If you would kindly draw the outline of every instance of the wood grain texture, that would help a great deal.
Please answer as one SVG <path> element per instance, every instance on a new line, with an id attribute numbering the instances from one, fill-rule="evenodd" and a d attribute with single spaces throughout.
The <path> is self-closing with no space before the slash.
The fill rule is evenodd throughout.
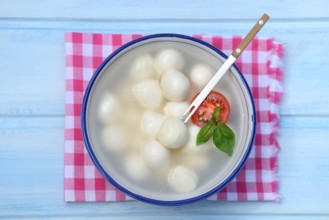
<path id="1" fill-rule="evenodd" d="M 326 96 L 329 92 L 329 61 L 328 52 L 329 26 L 328 1 L 319 0 L 307 1 L 288 0 L 280 1 L 258 1 L 254 0 L 238 1 L 193 0 L 169 1 L 150 0 L 128 1 L 106 1 L 66 0 L 48 1 L 31 0 L 27 3 L 17 0 L 8 1 L 0 0 L 0 192 L 0 219 L 16 218 L 49 219 L 89 219 L 93 217 L 119 219 L 218 219 L 329 219 L 328 203 L 329 193 L 329 162 L 327 158 L 329 151 L 329 100 Z M 112 33 L 145 33 L 172 32 L 186 34 L 196 33 L 230 35 L 245 35 L 260 15 L 266 12 L 272 17 L 258 36 L 271 36 L 284 43 L 285 51 L 284 65 L 285 77 L 285 94 L 281 108 L 281 132 L 279 139 L 282 149 L 279 156 L 280 191 L 282 198 L 281 203 L 247 202 L 214 202 L 206 201 L 182 207 L 157 207 L 137 202 L 115 203 L 97 203 L 69 204 L 63 202 L 64 107 L 64 32 L 69 31 Z"/>
<path id="2" fill-rule="evenodd" d="M 87 22 L 83 23 L 77 22 L 70 23 L 54 22 L 7 22 L 3 21 L 0 25 L 0 42 L 6 42 L 0 45 L 0 65 L 2 73 L 0 77 L 0 115 L 24 115 L 37 114 L 64 115 L 64 90 L 65 86 L 64 51 L 63 33 L 70 30 L 89 32 L 124 33 L 135 32 L 142 33 L 175 32 L 187 34 L 196 33 L 195 29 L 200 33 L 211 34 L 234 35 L 247 33 L 253 22 L 243 24 L 227 22 L 219 23 L 195 23 L 183 22 L 163 23 L 151 22 L 146 24 L 130 22 L 117 23 Z M 285 79 L 285 94 L 281 108 L 281 115 L 329 115 L 329 99 L 322 96 L 328 92 L 329 80 L 325 80 L 328 76 L 329 58 L 326 54 L 327 39 L 329 39 L 329 22 L 287 22 L 273 23 L 269 22 L 260 32 L 258 36 L 273 36 L 279 41 L 284 43 L 285 51 L 284 63 Z M 15 90 L 12 88 L 21 88 Z"/>
<path id="3" fill-rule="evenodd" d="M 294 0 L 270 1 L 244 0 L 246 1 L 234 0 L 229 1 L 221 0 L 205 0 L 201 1 L 195 0 L 181 0 L 177 1 L 173 0 L 164 1 L 158 0 L 149 0 L 131 1 L 127 0 L 115 1 L 98 0 L 100 1 L 75 0 L 67 1 L 66 0 L 48 1 L 30 0 L 27 5 L 18 0 L 10 0 L 12 1 L 0 0 L 0 17 L 9 18 L 20 18 L 63 19 L 75 19 L 79 20 L 102 19 L 113 19 L 118 20 L 129 19 L 133 20 L 140 19 L 144 20 L 163 19 L 190 19 L 194 20 L 199 19 L 205 20 L 214 19 L 257 19 L 265 12 L 269 13 L 274 19 L 328 18 L 328 2 L 323 0 L 303 1 Z"/>

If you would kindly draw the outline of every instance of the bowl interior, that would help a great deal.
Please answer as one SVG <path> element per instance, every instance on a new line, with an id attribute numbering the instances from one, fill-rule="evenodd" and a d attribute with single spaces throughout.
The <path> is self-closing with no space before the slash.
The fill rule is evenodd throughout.
<path id="1" fill-rule="evenodd" d="M 94 162 L 106 179 L 130 196 L 146 201 L 152 201 L 156 203 L 161 203 L 162 201 L 171 202 L 199 199 L 208 196 L 224 186 L 227 182 L 231 180 L 243 164 L 250 150 L 254 135 L 255 124 L 254 121 L 254 108 L 251 95 L 244 80 L 236 68 L 232 67 L 229 71 L 218 84 L 215 89 L 225 95 L 229 101 L 231 106 L 231 114 L 228 124 L 235 132 L 236 136 L 236 141 L 234 153 L 231 158 L 213 148 L 214 152 L 212 159 L 218 161 L 211 165 L 207 171 L 199 174 L 200 185 L 194 192 L 182 194 L 168 191 L 165 187 L 159 187 L 158 183 L 150 181 L 142 183 L 136 183 L 124 174 L 123 165 L 125 158 L 125 153 L 121 156 L 114 155 L 108 152 L 102 145 L 100 136 L 102 125 L 97 118 L 97 107 L 101 98 L 105 92 L 110 92 L 114 93 L 130 91 L 131 84 L 127 83 L 127 77 L 129 77 L 129 68 L 133 59 L 138 55 L 148 53 L 154 55 L 163 48 L 173 48 L 182 52 L 187 58 L 187 66 L 181 71 L 188 73 L 193 65 L 188 59 L 190 57 L 208 65 L 214 69 L 218 69 L 226 59 L 225 55 L 220 54 L 208 46 L 192 40 L 178 37 L 162 36 L 141 40 L 124 48 L 111 58 L 107 60 L 105 65 L 98 70 L 98 74 L 91 83 L 86 94 L 85 103 L 86 105 L 83 114 L 82 123 L 85 128 L 84 133 L 84 137 L 86 141 L 86 146 Z M 190 101 L 192 97 L 186 98 Z"/>

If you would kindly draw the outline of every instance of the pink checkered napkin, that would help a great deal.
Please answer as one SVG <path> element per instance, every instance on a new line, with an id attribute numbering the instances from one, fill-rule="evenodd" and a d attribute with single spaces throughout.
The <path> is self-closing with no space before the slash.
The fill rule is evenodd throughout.
<path id="1" fill-rule="evenodd" d="M 242 201 L 260 200 L 279 201 L 277 170 L 277 154 L 279 147 L 276 137 L 279 130 L 278 124 L 279 120 L 278 107 L 283 92 L 282 88 L 283 74 L 281 67 L 283 52 L 283 48 L 281 44 L 275 42 L 270 38 L 255 38 L 236 62 L 236 64 L 245 77 L 251 88 L 255 101 L 257 112 L 257 132 L 254 147 L 244 167 L 234 180 L 221 191 L 208 199 L 215 200 Z M 80 126 L 80 113 L 84 90 L 96 69 L 107 56 L 122 45 L 132 40 L 143 36 L 138 34 L 99 34 L 77 33 L 65 33 L 66 57 L 66 99 L 65 138 L 64 185 L 65 201 L 70 202 L 97 201 L 121 201 L 130 199 L 106 181 L 96 169 L 84 147 Z M 194 37 L 201 39 L 215 46 L 229 56 L 241 41 L 243 37 L 230 37 L 195 35 Z"/>

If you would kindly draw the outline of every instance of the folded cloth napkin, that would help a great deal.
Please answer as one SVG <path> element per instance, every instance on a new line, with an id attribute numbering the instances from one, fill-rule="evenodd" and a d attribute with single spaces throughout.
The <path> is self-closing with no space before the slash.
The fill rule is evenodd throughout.
<path id="1" fill-rule="evenodd" d="M 277 169 L 277 154 L 279 147 L 276 137 L 279 130 L 278 124 L 279 120 L 278 107 L 283 92 L 282 87 L 283 75 L 282 66 L 283 48 L 282 44 L 276 42 L 271 38 L 255 38 L 236 62 L 236 64 L 246 79 L 254 96 L 257 113 L 257 131 L 253 149 L 245 165 L 233 181 L 228 184 L 224 189 L 208 199 L 213 200 L 244 201 L 275 201 L 279 201 Z M 143 36 L 139 34 L 100 34 L 78 33 L 65 33 L 66 61 L 66 103 L 65 123 L 64 188 L 65 201 L 70 202 L 99 201 L 122 201 L 131 199 L 105 181 L 105 180 L 96 169 L 84 147 L 80 126 L 80 112 L 84 91 L 92 75 L 103 60 L 112 52 L 127 42 Z M 213 45 L 229 56 L 242 40 L 241 36 L 228 37 L 216 36 L 194 35 L 194 37 L 201 39 Z"/>

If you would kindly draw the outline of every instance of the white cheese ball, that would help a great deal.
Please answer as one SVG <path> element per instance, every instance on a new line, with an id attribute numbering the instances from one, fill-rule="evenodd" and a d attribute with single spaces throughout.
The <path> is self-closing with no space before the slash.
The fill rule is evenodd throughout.
<path id="1" fill-rule="evenodd" d="M 197 64 L 197 65 L 193 67 L 190 73 L 190 77 L 189 77 L 192 83 L 197 89 L 201 91 L 205 86 L 211 79 L 214 76 L 215 72 L 214 70 L 213 70 L 209 67 L 203 64 Z"/>
<path id="2" fill-rule="evenodd" d="M 169 69 L 171 70 L 166 71 L 163 75 L 160 83 L 163 94 L 163 96 L 167 99 L 171 101 L 176 101 L 176 102 L 184 100 L 188 94 L 190 88 L 190 84 L 189 81 L 185 75 L 179 71 L 174 69 Z"/>
<path id="3" fill-rule="evenodd" d="M 146 165 L 143 161 L 140 155 L 136 154 L 132 154 L 128 156 L 127 155 L 124 166 L 125 170 L 130 178 L 134 180 L 139 181 L 146 180 L 150 175 L 150 171 Z"/>
<path id="4" fill-rule="evenodd" d="M 170 69 L 175 69 L 182 70 L 185 64 L 184 58 L 183 57 L 181 53 L 176 50 L 172 49 L 165 49 L 158 54 L 156 58 L 156 67 L 159 73 L 161 74 L 166 71 Z"/>
<path id="5" fill-rule="evenodd" d="M 170 172 L 168 177 L 168 181 L 171 187 L 176 191 L 180 193 L 186 193 L 191 192 L 196 189 L 197 186 L 199 181 L 196 172 L 195 172 L 191 169 L 187 167 L 182 165 L 178 165 Z"/>
<path id="6" fill-rule="evenodd" d="M 141 107 L 154 110 L 158 108 L 161 104 L 163 99 L 161 89 L 158 82 L 155 80 L 147 80 L 145 81 L 137 84 L 132 87 L 133 94 L 141 106 Z"/>
<path id="7" fill-rule="evenodd" d="M 168 102 L 164 107 L 164 111 L 165 115 L 170 116 L 178 117 L 182 116 L 184 112 L 188 109 L 189 105 L 187 102 Z"/>
<path id="8" fill-rule="evenodd" d="M 170 116 L 166 118 L 162 124 L 158 133 L 157 138 L 161 144 L 169 148 L 176 149 L 182 146 L 187 142 L 188 138 L 188 131 L 186 126 L 183 121 L 175 117 Z"/>
<path id="9" fill-rule="evenodd" d="M 127 147 L 127 134 L 125 131 L 122 127 L 117 126 L 113 125 L 115 126 L 109 126 L 104 128 L 101 133 L 101 138 L 102 142 L 106 149 L 107 149 L 112 152 L 120 152 L 124 151 Z"/>
<path id="10" fill-rule="evenodd" d="M 117 120 L 120 114 L 121 108 L 120 104 L 118 100 L 114 95 L 110 93 L 106 93 L 100 100 L 98 108 L 98 117 L 101 122 L 105 124 L 111 124 Z"/>
<path id="11" fill-rule="evenodd" d="M 192 125 L 188 128 L 189 138 L 187 142 L 182 148 L 182 152 L 190 153 L 199 152 L 206 152 L 212 149 L 213 147 L 213 141 L 211 137 L 208 141 L 208 142 L 205 143 L 197 146 L 196 143 L 197 136 L 201 128 L 197 126 L 193 125 Z"/>
<path id="12" fill-rule="evenodd" d="M 171 157 L 170 152 L 167 148 L 162 145 L 157 141 L 156 140 L 152 140 L 146 144 L 144 148 L 143 155 L 144 161 L 148 167 L 155 171 L 163 171 L 167 170 L 170 164 Z"/>
<path id="13" fill-rule="evenodd" d="M 156 71 L 153 58 L 148 54 L 145 54 L 138 57 L 133 61 L 130 71 L 130 75 L 131 79 L 138 81 L 142 80 L 149 79 L 157 75 L 157 71 Z"/>
<path id="14" fill-rule="evenodd" d="M 152 111 L 147 111 L 143 114 L 141 122 L 141 133 L 150 138 L 155 138 L 162 124 L 165 119 L 165 116 L 156 112 Z"/>

